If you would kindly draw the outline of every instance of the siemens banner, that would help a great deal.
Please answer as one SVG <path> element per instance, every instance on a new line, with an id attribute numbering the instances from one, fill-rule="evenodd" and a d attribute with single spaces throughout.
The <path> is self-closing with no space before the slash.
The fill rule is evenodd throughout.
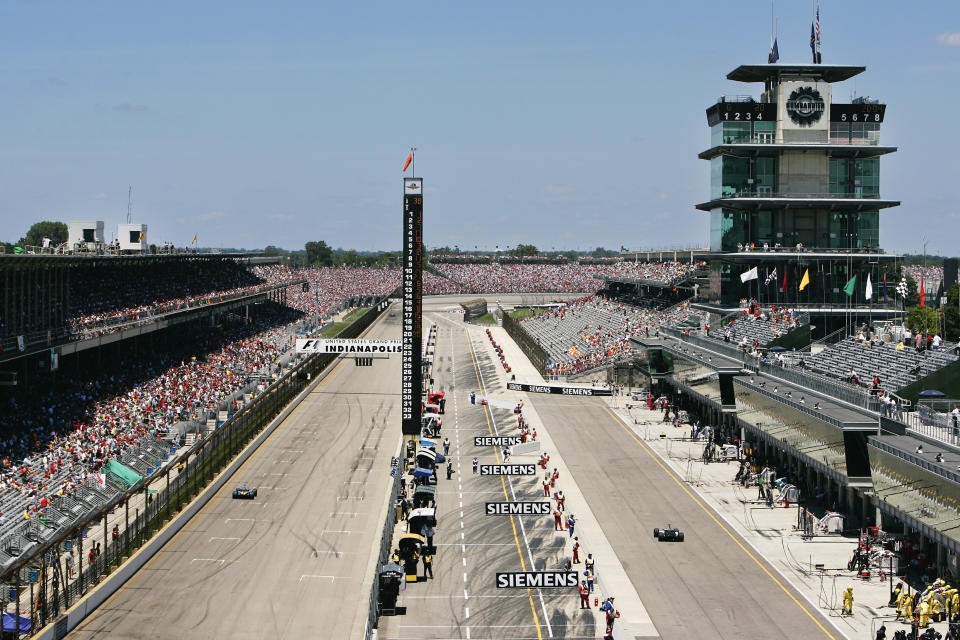
<path id="1" fill-rule="evenodd" d="M 496 588 L 576 588 L 578 584 L 578 575 L 576 571 L 563 572 L 496 572 Z"/>
<path id="2" fill-rule="evenodd" d="M 403 178 L 404 203 L 403 226 L 402 319 L 402 371 L 401 404 L 402 432 L 406 435 L 419 435 L 421 431 L 422 361 L 422 202 L 422 178 Z"/>
<path id="3" fill-rule="evenodd" d="M 521 391 L 533 393 L 584 396 L 611 396 L 613 392 L 609 389 L 605 389 L 592 387 L 572 387 L 556 385 L 540 385 L 511 382 L 507 384 L 507 390 Z"/>

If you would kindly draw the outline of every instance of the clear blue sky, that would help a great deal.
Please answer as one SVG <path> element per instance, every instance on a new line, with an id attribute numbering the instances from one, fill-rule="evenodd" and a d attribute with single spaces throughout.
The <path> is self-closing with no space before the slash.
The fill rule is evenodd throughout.
<path id="1" fill-rule="evenodd" d="M 769 45 L 770 2 L 739 0 L 735 2 L 283 3 L 4 2 L 0 7 L 0 122 L 0 217 L 4 240 L 16 241 L 35 220 L 103 219 L 111 230 L 126 217 L 127 186 L 133 184 L 135 221 L 149 223 L 149 241 L 188 244 L 196 233 L 202 246 L 301 248 L 308 239 L 359 249 L 399 249 L 402 165 L 409 146 L 418 146 L 416 172 L 425 178 L 425 244 L 490 247 L 532 243 L 542 248 L 645 247 L 705 244 L 708 219 L 692 207 L 708 198 L 709 164 L 695 157 L 710 142 L 704 111 L 721 94 L 750 93 L 750 87 L 725 81 L 725 74 L 741 63 L 764 63 Z M 901 148 L 881 161 L 881 195 L 904 201 L 902 207 L 882 213 L 881 243 L 892 251 L 919 251 L 926 235 L 930 252 L 957 255 L 960 223 L 956 151 L 960 137 L 960 3 L 824 0 L 821 6 L 824 63 L 865 64 L 868 72 L 834 89 L 834 96 L 871 95 L 889 104 L 881 141 Z M 809 61 L 810 3 L 778 0 L 780 62 Z"/>

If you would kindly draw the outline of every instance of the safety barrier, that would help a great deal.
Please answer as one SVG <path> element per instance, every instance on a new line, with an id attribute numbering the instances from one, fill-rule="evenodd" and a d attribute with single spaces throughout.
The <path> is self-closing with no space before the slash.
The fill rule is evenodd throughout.
<path id="1" fill-rule="evenodd" d="M 379 610 L 379 572 L 389 559 L 394 530 L 397 523 L 396 499 L 399 494 L 400 484 L 404 468 L 402 460 L 397 456 L 393 462 L 391 470 L 393 480 L 389 494 L 390 502 L 381 532 L 380 545 L 374 572 L 370 595 L 367 622 L 364 637 L 368 640 L 372 639 L 378 624 Z M 404 455 L 401 449 L 399 455 Z"/>
<path id="2" fill-rule="evenodd" d="M 0 608 L 16 597 L 16 615 L 21 615 L 20 598 L 23 587 L 29 585 L 31 596 L 31 631 L 27 634 L 14 633 L 11 637 L 32 635 L 54 622 L 52 634 L 44 637 L 61 638 L 68 631 L 66 619 L 60 614 L 73 606 L 139 548 L 150 542 L 152 537 L 187 504 L 204 490 L 258 434 L 286 409 L 289 402 L 310 385 L 315 377 L 336 360 L 334 354 L 315 354 L 302 361 L 208 436 L 203 437 L 183 453 L 111 500 L 71 530 L 59 535 L 19 558 L 5 569 L 0 579 L 5 588 L 0 590 Z M 389 305 L 384 299 L 339 333 L 338 337 L 355 338 L 374 321 Z M 124 512 L 124 531 L 108 532 L 107 516 L 122 508 Z M 130 499 L 142 494 L 146 496 L 143 510 L 136 508 L 130 514 Z M 94 542 L 91 536 L 103 520 L 103 544 Z M 163 478 L 166 484 L 154 493 L 147 493 L 148 486 Z"/>
<path id="3" fill-rule="evenodd" d="M 547 364 L 549 357 L 545 350 L 537 344 L 525 330 L 508 314 L 504 312 L 502 326 L 507 333 L 520 348 L 534 367 L 542 374 L 547 374 Z"/>

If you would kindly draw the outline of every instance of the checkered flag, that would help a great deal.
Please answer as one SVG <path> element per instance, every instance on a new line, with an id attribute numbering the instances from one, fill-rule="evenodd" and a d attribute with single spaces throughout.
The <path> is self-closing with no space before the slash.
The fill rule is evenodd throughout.
<path id="1" fill-rule="evenodd" d="M 906 278 L 902 277 L 896 289 L 897 294 L 902 298 L 906 298 L 908 295 L 908 288 Z"/>
<path id="2" fill-rule="evenodd" d="M 767 275 L 764 282 L 765 286 L 770 284 L 770 283 L 775 281 L 777 277 L 777 271 L 775 267 L 774 270 Z"/>

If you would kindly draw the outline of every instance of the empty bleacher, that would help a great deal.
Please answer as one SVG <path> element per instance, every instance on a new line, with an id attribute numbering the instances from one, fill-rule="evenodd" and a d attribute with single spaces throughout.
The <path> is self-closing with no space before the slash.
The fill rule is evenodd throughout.
<path id="1" fill-rule="evenodd" d="M 808 368 L 815 372 L 842 379 L 846 379 L 851 369 L 857 374 L 862 386 L 871 386 L 874 374 L 879 376 L 881 389 L 894 392 L 956 361 L 958 357 L 953 351 L 954 346 L 943 342 L 939 351 L 918 351 L 908 346 L 898 351 L 895 343 L 883 342 L 877 345 L 849 337 L 839 343 L 816 354 L 807 361 Z"/>

